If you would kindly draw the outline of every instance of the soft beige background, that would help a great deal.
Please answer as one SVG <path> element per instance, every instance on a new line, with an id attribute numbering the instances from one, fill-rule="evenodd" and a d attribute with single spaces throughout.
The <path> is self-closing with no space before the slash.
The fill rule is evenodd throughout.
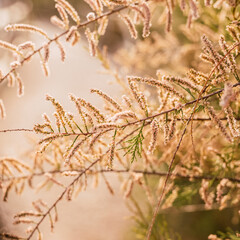
<path id="1" fill-rule="evenodd" d="M 32 62 L 24 65 L 20 71 L 25 87 L 25 95 L 19 99 L 16 94 L 16 88 L 7 88 L 5 84 L 0 85 L 0 95 L 5 104 L 8 117 L 0 122 L 0 129 L 27 128 L 32 128 L 34 123 L 41 122 L 41 115 L 44 111 L 51 115 L 53 108 L 51 104 L 45 101 L 45 94 L 48 93 L 53 96 L 62 103 L 64 107 L 70 111 L 74 109 L 72 104 L 68 99 L 68 93 L 73 93 L 84 98 L 101 107 L 102 101 L 98 98 L 93 98 L 89 90 L 92 88 L 97 88 L 107 92 L 114 96 L 119 88 L 116 84 L 108 84 L 115 81 L 109 76 L 98 73 L 102 70 L 101 64 L 97 59 L 90 57 L 86 49 L 86 43 L 82 42 L 74 47 L 66 45 L 67 58 L 65 63 L 61 63 L 59 51 L 56 47 L 51 47 L 50 58 L 50 65 L 51 75 L 46 79 L 41 70 L 38 57 L 35 57 Z M 81 239 L 88 240 L 103 240 L 124 239 L 124 235 L 130 222 L 125 219 L 129 214 L 119 193 L 119 183 L 116 176 L 109 176 L 108 178 L 115 190 L 115 195 L 111 196 L 103 182 L 97 189 L 93 189 L 90 184 L 86 192 L 80 193 L 78 198 L 69 203 L 64 199 L 59 205 L 59 221 L 56 225 L 54 234 L 49 233 L 49 223 L 47 218 L 41 228 L 44 233 L 44 239 L 49 240 Z M 22 196 L 17 196 L 13 193 L 10 194 L 8 203 L 0 202 L 0 210 L 2 222 L 5 226 L 1 230 L 5 231 L 9 229 L 16 233 L 21 228 L 17 226 L 12 226 L 13 214 L 19 211 L 31 209 L 31 202 L 38 199 L 40 196 L 50 204 L 56 199 L 61 190 L 58 186 L 48 191 L 43 190 L 34 195 L 34 191 L 25 191 Z M 0 157 L 8 156 L 17 157 L 24 161 L 24 157 L 19 157 L 24 151 L 30 147 L 27 142 L 26 133 L 0 133 Z M 30 38 L 39 45 L 44 40 L 32 34 L 28 35 L 18 34 L 22 38 L 15 41 L 24 41 Z M 36 22 L 35 24 L 42 27 L 48 32 L 52 32 L 55 30 L 45 22 Z"/>

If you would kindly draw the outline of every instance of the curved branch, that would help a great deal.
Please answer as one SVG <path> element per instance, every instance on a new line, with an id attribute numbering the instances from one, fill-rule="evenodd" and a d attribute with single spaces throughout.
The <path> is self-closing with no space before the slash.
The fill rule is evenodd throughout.
<path id="1" fill-rule="evenodd" d="M 106 13 L 99 16 L 94 19 L 89 21 L 85 21 L 85 22 L 76 26 L 77 28 L 78 29 L 79 29 L 88 25 L 104 17 L 109 16 L 115 13 L 123 10 L 127 8 L 129 6 L 122 6 L 107 12 Z M 34 51 L 28 56 L 22 59 L 23 60 L 19 63 L 22 65 L 24 63 L 37 53 L 41 51 L 44 47 L 44 46 L 42 46 L 40 47 Z M 48 41 L 47 44 L 49 45 L 53 42 L 57 40 L 68 33 L 70 31 L 68 30 L 65 31 L 53 38 Z M 14 70 L 15 72 L 15 69 L 11 69 L 7 74 L 0 79 L 0 85 Z M 43 44 L 45 45 L 47 43 Z"/>

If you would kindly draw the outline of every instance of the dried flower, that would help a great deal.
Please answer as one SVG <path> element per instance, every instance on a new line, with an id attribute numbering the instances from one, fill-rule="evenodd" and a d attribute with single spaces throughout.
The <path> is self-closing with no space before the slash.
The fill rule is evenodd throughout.
<path id="1" fill-rule="evenodd" d="M 199 18 L 199 15 L 197 5 L 195 1 L 196 0 L 190 0 L 189 3 L 189 4 L 193 18 L 195 19 Z"/>
<path id="2" fill-rule="evenodd" d="M 85 34 L 87 38 L 89 46 L 89 51 L 91 56 L 96 56 L 97 54 L 97 46 L 98 42 L 96 41 L 94 32 L 91 32 L 89 28 L 88 27 L 85 31 Z"/>
<path id="3" fill-rule="evenodd" d="M 181 85 L 189 87 L 189 88 L 195 90 L 193 91 L 199 92 L 199 89 L 194 85 L 186 79 L 183 79 L 179 77 L 169 76 L 167 76 L 163 75 L 162 78 L 162 80 L 166 80 L 165 81 L 177 83 Z"/>
<path id="4" fill-rule="evenodd" d="M 127 26 L 130 33 L 130 36 L 135 39 L 137 38 L 137 32 L 133 22 L 132 22 L 131 18 L 127 15 L 119 15 L 119 16 L 124 22 Z"/>
<path id="5" fill-rule="evenodd" d="M 23 57 L 23 54 L 19 51 L 17 46 L 14 45 L 4 41 L 0 40 L 0 48 L 3 48 L 18 54 L 19 55 Z"/>
<path id="6" fill-rule="evenodd" d="M 153 86 L 160 87 L 161 87 L 175 95 L 184 100 L 185 100 L 184 96 L 180 93 L 175 90 L 175 89 L 170 86 L 166 84 L 156 80 L 157 79 L 149 78 L 143 78 L 139 77 L 129 76 L 128 79 L 130 81 L 136 81 L 145 83 Z"/>
<path id="7" fill-rule="evenodd" d="M 62 29 L 65 29 L 65 25 L 63 21 L 61 20 L 56 16 L 52 16 L 50 19 L 51 23 L 58 27 Z"/>
<path id="8" fill-rule="evenodd" d="M 19 97 L 23 96 L 24 92 L 24 88 L 22 80 L 19 74 L 16 74 L 16 77 L 15 77 L 18 89 L 18 97 Z"/>
<path id="9" fill-rule="evenodd" d="M 95 18 L 96 17 L 94 12 L 89 12 L 86 17 L 88 21 L 93 21 Z"/>
<path id="10" fill-rule="evenodd" d="M 233 115 L 233 112 L 231 107 L 229 106 L 224 109 L 227 117 L 227 119 L 231 133 L 233 137 L 239 137 L 240 135 L 240 130 L 236 120 Z"/>
<path id="11" fill-rule="evenodd" d="M 69 20 L 67 14 L 65 10 L 61 5 L 57 4 L 56 3 L 55 7 L 58 11 L 64 25 L 64 28 L 67 29 L 69 28 Z"/>
<path id="12" fill-rule="evenodd" d="M 130 80 L 128 77 L 128 83 L 130 87 L 132 94 L 138 103 L 141 109 L 145 111 L 145 106 L 142 100 L 143 100 L 141 96 L 141 93 L 138 88 L 135 82 Z"/>
<path id="13" fill-rule="evenodd" d="M 151 13 L 147 2 L 144 2 L 140 5 L 143 9 L 144 19 L 144 23 L 142 36 L 145 38 L 149 36 L 150 35 L 151 19 Z"/>
<path id="14" fill-rule="evenodd" d="M 0 99 L 0 119 L 4 119 L 6 116 L 5 109 L 2 99 Z"/>
<path id="15" fill-rule="evenodd" d="M 220 106 L 223 108 L 227 108 L 231 102 L 235 100 L 235 95 L 233 91 L 232 84 L 230 83 L 225 83 L 224 89 L 223 93 L 221 97 Z"/>
<path id="16" fill-rule="evenodd" d="M 115 135 L 112 139 L 111 143 L 109 147 L 108 162 L 108 168 L 111 169 L 112 169 L 113 165 L 114 156 L 115 150 Z"/>
<path id="17" fill-rule="evenodd" d="M 132 106 L 131 100 L 125 95 L 122 96 L 122 100 L 128 107 L 129 108 L 133 107 Z"/>
<path id="18" fill-rule="evenodd" d="M 126 190 L 124 194 L 124 198 L 128 198 L 131 194 L 134 184 L 133 180 L 131 178 L 127 183 L 127 185 Z"/>
<path id="19" fill-rule="evenodd" d="M 223 35 L 221 35 L 219 42 L 219 44 L 222 50 L 224 55 L 226 55 L 227 64 L 231 72 L 236 72 L 236 64 L 233 54 L 231 53 L 232 52 L 228 53 L 229 49 L 229 46 L 227 44 Z"/>
<path id="20" fill-rule="evenodd" d="M 106 17 L 104 17 L 98 20 L 99 25 L 98 28 L 98 34 L 100 35 L 104 35 L 106 31 L 108 24 L 108 18 Z"/>
<path id="21" fill-rule="evenodd" d="M 112 121 L 110 122 L 115 122 L 120 119 L 132 118 L 136 119 L 137 118 L 134 112 L 130 111 L 125 111 L 117 113 L 116 114 L 108 120 Z"/>
<path id="22" fill-rule="evenodd" d="M 66 35 L 66 41 L 69 41 L 67 42 L 71 41 L 74 36 L 75 32 L 77 31 L 77 27 L 76 26 L 72 26 L 69 30 L 67 34 Z"/>
<path id="23" fill-rule="evenodd" d="M 94 114 L 94 115 L 98 121 L 99 122 L 104 121 L 105 119 L 103 115 L 104 114 L 101 114 L 99 110 L 91 104 L 83 99 L 79 98 L 77 99 L 79 103 L 79 104 L 86 108 L 87 109 Z"/>
<path id="24" fill-rule="evenodd" d="M 56 43 L 58 47 L 60 52 L 61 60 L 62 61 L 64 62 L 66 57 L 66 54 L 63 46 L 60 41 L 56 39 L 55 42 Z"/>
<path id="25" fill-rule="evenodd" d="M 204 49 L 207 54 L 211 57 L 214 62 L 214 64 L 218 64 L 218 70 L 221 72 L 219 73 L 223 73 L 225 72 L 224 70 L 224 66 L 222 62 L 220 62 L 220 56 L 214 48 L 211 41 L 208 39 L 206 35 L 203 35 L 202 38 L 203 44 L 204 42 L 205 47 Z"/>
<path id="26" fill-rule="evenodd" d="M 240 39 L 240 35 L 233 26 L 229 25 L 226 27 L 226 28 L 229 33 L 236 42 L 238 42 Z"/>
<path id="27" fill-rule="evenodd" d="M 58 4 L 64 8 L 72 18 L 77 24 L 78 26 L 80 23 L 80 18 L 77 12 L 71 4 L 65 0 L 55 0 Z"/>
<path id="28" fill-rule="evenodd" d="M 99 124 L 94 127 L 93 131 L 95 131 L 101 129 L 113 129 L 117 127 L 118 126 L 114 123 L 101 123 L 103 124 Z"/>
<path id="29" fill-rule="evenodd" d="M 115 108 L 119 111 L 123 111 L 122 110 L 121 106 L 108 95 L 107 94 L 102 92 L 102 91 L 95 89 L 91 89 L 91 93 L 95 93 L 102 97 L 102 98 L 108 102 Z"/>
<path id="30" fill-rule="evenodd" d="M 11 65 L 11 68 L 15 70 L 17 68 L 22 65 L 21 64 L 19 61 L 13 61 L 15 62 L 11 62 L 10 67 Z"/>
<path id="31" fill-rule="evenodd" d="M 65 164 L 69 164 L 70 163 L 70 159 L 71 159 L 82 144 L 84 144 L 87 139 L 87 137 L 84 138 L 77 143 L 74 147 L 73 146 L 67 155 L 66 154 L 65 160 Z"/>
<path id="32" fill-rule="evenodd" d="M 212 120 L 214 120 L 217 124 L 219 128 L 223 134 L 229 142 L 232 142 L 233 140 L 229 134 L 228 133 L 226 128 L 221 121 L 217 116 L 215 113 L 214 109 L 212 108 L 214 107 L 208 106 L 207 105 L 207 109 L 210 116 Z"/>
<path id="33" fill-rule="evenodd" d="M 43 48 L 44 51 L 43 60 L 46 64 L 48 62 L 50 53 L 49 44 L 45 44 Z"/>
<path id="34" fill-rule="evenodd" d="M 26 24 L 10 24 L 5 27 L 5 31 L 27 31 L 35 33 L 37 33 L 43 36 L 49 40 L 49 38 L 46 32 L 42 29 L 38 27 L 32 25 Z"/>
<path id="35" fill-rule="evenodd" d="M 166 27 L 166 31 L 169 32 L 171 31 L 172 27 L 172 14 L 170 10 L 168 8 L 167 10 L 167 16 Z"/>
<path id="36" fill-rule="evenodd" d="M 157 141 L 157 137 L 159 129 L 159 127 L 157 121 L 154 119 L 151 124 L 152 134 L 151 142 L 150 143 L 148 149 L 148 153 L 151 154 L 152 154 L 155 148 Z"/>

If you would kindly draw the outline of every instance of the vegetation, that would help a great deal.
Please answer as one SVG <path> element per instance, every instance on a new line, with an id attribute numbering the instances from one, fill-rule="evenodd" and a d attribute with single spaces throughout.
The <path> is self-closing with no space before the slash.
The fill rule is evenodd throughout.
<path id="1" fill-rule="evenodd" d="M 33 42 L 27 40 L 19 45 L 1 40 L 0 47 L 11 53 L 9 72 L 0 72 L 0 84 L 7 82 L 9 87 L 17 86 L 19 98 L 24 95 L 24 85 L 19 72 L 23 65 L 38 56 L 45 76 L 49 75 L 48 64 L 52 46 L 56 45 L 59 49 L 61 60 L 64 61 L 66 56 L 62 41 L 66 41 L 73 46 L 87 40 L 90 55 L 99 59 L 108 74 L 113 75 L 122 89 L 122 99 L 116 99 L 98 89 L 91 89 L 91 93 L 104 100 L 104 109 L 99 109 L 81 96 L 69 94 L 70 104 L 74 104 L 76 112 L 70 113 L 52 96 L 46 94 L 46 99 L 54 107 L 53 118 L 43 112 L 43 118 L 30 129 L 0 129 L 1 134 L 11 131 L 28 131 L 38 136 L 39 140 L 32 149 L 33 155 L 31 165 L 12 157 L 1 157 L 0 162 L 0 185 L 3 201 L 8 201 L 8 194 L 21 193 L 25 188 L 36 189 L 62 186 L 62 193 L 50 204 L 46 204 L 43 199 L 33 202 L 33 208 L 16 214 L 14 224 L 28 224 L 25 236 L 17 236 L 13 233 L 1 233 L 2 239 L 42 239 L 41 225 L 45 221 L 49 221 L 52 230 L 58 218 L 59 203 L 65 199 L 71 201 L 79 192 L 87 190 L 88 181 L 95 181 L 97 186 L 98 178 L 102 178 L 112 195 L 114 191 L 107 177 L 108 173 L 119 174 L 122 185 L 123 197 L 131 211 L 135 222 L 134 229 L 134 239 L 182 239 L 181 235 L 168 220 L 168 212 L 177 211 L 183 214 L 208 210 L 207 219 L 212 213 L 229 209 L 237 214 L 237 224 L 239 224 L 240 178 L 240 129 L 239 125 L 240 113 L 240 91 L 239 64 L 240 42 L 240 0 L 197 1 L 193 0 L 167 1 L 127 0 L 84 0 L 92 10 L 84 16 L 67 0 L 55 0 L 56 15 L 51 17 L 51 22 L 62 31 L 53 37 L 42 28 L 24 23 L 9 24 L 4 28 L 8 32 L 16 32 L 20 31 L 36 33 L 42 40 L 41 46 L 37 48 Z M 125 37 L 129 44 L 120 48 L 108 58 L 106 45 L 101 44 L 101 37 L 108 33 L 108 23 L 112 21 L 125 24 L 129 32 Z M 208 235 L 208 239 L 240 239 L 240 233 L 230 228 L 225 232 L 221 229 Z M 6 118 L 4 103 L 0 98 L 0 117 Z M 43 181 L 36 186 L 33 181 L 37 177 Z M 66 177 L 70 180 L 66 185 L 64 181 Z"/>

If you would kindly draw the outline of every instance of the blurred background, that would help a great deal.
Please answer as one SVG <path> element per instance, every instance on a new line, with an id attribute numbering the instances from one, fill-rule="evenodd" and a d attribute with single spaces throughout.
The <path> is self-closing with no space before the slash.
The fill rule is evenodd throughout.
<path id="1" fill-rule="evenodd" d="M 103 90 L 113 96 L 120 95 L 119 88 L 112 76 L 99 73 L 104 71 L 100 61 L 90 56 L 87 50 L 87 43 L 83 40 L 76 46 L 72 47 L 68 44 L 64 44 L 67 55 L 64 64 L 60 59 L 59 49 L 51 47 L 49 64 L 50 70 L 50 75 L 47 79 L 43 74 L 38 57 L 34 57 L 32 61 L 21 67 L 20 74 L 24 82 L 25 92 L 24 97 L 18 98 L 16 88 L 7 88 L 7 81 L 0 85 L 0 97 L 4 102 L 7 114 L 6 120 L 0 120 L 0 129 L 31 128 L 40 121 L 42 113 L 46 112 L 51 116 L 53 108 L 45 99 L 46 92 L 55 97 L 68 111 L 74 111 L 73 105 L 68 101 L 68 92 L 86 99 L 100 108 L 102 104 L 90 94 L 90 89 L 95 88 Z M 108 178 L 115 190 L 115 195 L 110 195 L 103 182 L 96 190 L 89 186 L 86 192 L 80 193 L 79 197 L 70 203 L 62 201 L 59 206 L 59 221 L 56 225 L 54 233 L 50 233 L 48 220 L 43 225 L 44 239 L 51 240 L 79 239 L 88 240 L 112 240 L 135 239 L 136 235 L 130 231 L 136 224 L 129 219 L 130 213 L 120 193 L 120 183 L 116 176 L 112 175 Z M 120 67 L 119 62 L 128 60 L 131 67 L 127 70 L 132 74 L 139 73 L 143 75 L 153 74 L 157 68 L 163 67 L 166 71 L 175 64 L 174 69 L 176 73 L 185 72 L 186 68 L 198 65 L 199 61 L 195 57 L 200 51 L 195 47 L 199 40 L 192 42 L 183 37 L 180 27 L 178 31 L 179 36 L 169 35 L 167 42 L 163 35 L 164 27 L 157 29 L 154 24 L 155 32 L 151 36 L 150 40 L 155 47 L 153 53 L 142 43 L 137 45 L 137 52 L 131 51 L 131 41 L 125 27 L 112 20 L 109 25 L 107 33 L 100 42 L 101 45 L 107 44 L 111 59 L 116 59 L 115 68 Z M 41 45 L 44 39 L 33 34 L 4 32 L 4 27 L 10 23 L 28 23 L 41 27 L 52 36 L 60 31 L 50 24 L 49 18 L 56 13 L 54 0 L 0 0 L 0 39 L 14 43 L 19 43 L 29 40 L 33 41 L 37 46 Z M 220 230 L 225 232 L 227 225 L 238 230 L 239 220 L 235 215 L 237 209 L 227 209 L 221 212 L 213 211 L 206 211 L 202 209 L 198 211 L 188 211 L 184 213 L 177 211 L 171 211 L 164 213 L 162 222 L 167 223 L 170 230 L 180 234 L 184 240 L 204 240 L 210 234 Z M 31 202 L 40 198 L 40 197 L 50 204 L 62 190 L 53 188 L 48 191 L 42 190 L 36 195 L 26 189 L 20 197 L 10 193 L 9 200 L 6 204 L 0 200 L 0 231 L 9 231 L 22 233 L 25 226 L 20 227 L 12 224 L 14 214 L 21 211 L 31 209 Z M 32 134 L 20 133 L 8 133 L 0 134 L 0 158 L 6 156 L 19 158 L 24 161 L 26 149 L 32 148 L 28 141 Z M 0 49 L 0 69 L 5 73 L 9 68 L 10 55 L 7 51 Z M 88 6 L 80 0 L 68 0 L 80 12 L 83 20 L 90 10 Z M 178 25 L 187 19 L 177 11 Z M 142 58 L 139 66 L 135 64 L 135 55 Z M 178 57 L 184 53 L 186 61 L 180 62 Z M 159 62 L 157 54 L 164 55 Z M 123 45 L 127 50 L 119 50 Z M 163 49 L 168 43 L 169 49 Z M 114 53 L 118 53 L 116 57 L 112 57 Z M 143 198 L 140 193 L 139 199 Z"/>

